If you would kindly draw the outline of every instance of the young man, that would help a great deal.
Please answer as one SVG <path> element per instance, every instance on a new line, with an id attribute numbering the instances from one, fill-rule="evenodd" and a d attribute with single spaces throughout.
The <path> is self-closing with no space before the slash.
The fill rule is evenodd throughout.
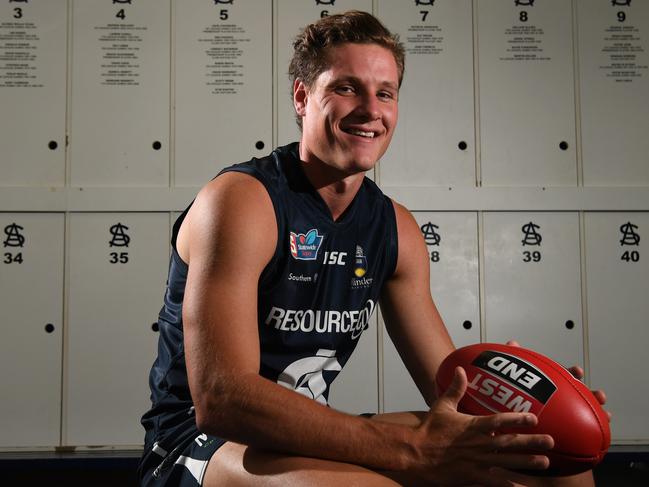
<path id="1" fill-rule="evenodd" d="M 465 373 L 458 368 L 451 388 L 437 400 L 434 391 L 435 371 L 453 345 L 430 295 L 427 252 L 417 224 L 405 208 L 389 199 L 364 175 L 386 151 L 397 123 L 399 90 L 404 70 L 404 48 L 372 15 L 351 11 L 308 26 L 296 41 L 291 69 L 295 109 L 302 132 L 300 143 L 279 148 L 268 157 L 228 168 L 200 191 L 195 201 L 174 226 L 168 290 L 160 317 L 159 356 L 151 372 L 153 408 L 142 418 L 147 432 L 141 471 L 144 485 L 189 486 L 318 486 L 333 485 L 380 486 L 445 484 L 503 486 L 526 479 L 503 469 L 545 469 L 549 461 L 542 453 L 553 446 L 550 436 L 494 434 L 505 427 L 534 425 L 537 419 L 531 414 L 509 413 L 477 418 L 456 412 L 467 383 Z M 348 359 L 379 301 L 389 333 L 431 409 L 427 412 L 383 414 L 370 418 L 347 415 L 327 407 L 328 387 Z"/>

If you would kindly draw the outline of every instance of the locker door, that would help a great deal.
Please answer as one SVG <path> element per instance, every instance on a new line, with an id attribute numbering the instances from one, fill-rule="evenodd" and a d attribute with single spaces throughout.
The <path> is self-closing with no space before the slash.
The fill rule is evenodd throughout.
<path id="1" fill-rule="evenodd" d="M 169 137 L 170 7 L 169 0 L 139 0 L 135 2 L 114 2 L 110 0 L 85 0 L 73 2 L 71 123 L 70 144 L 71 182 L 73 186 L 167 186 L 169 178 Z"/>
<path id="2" fill-rule="evenodd" d="M 519 341 L 522 346 L 536 350 L 567 366 L 584 363 L 583 358 L 579 234 L 579 219 L 576 213 L 503 213 L 484 214 L 485 324 L 487 342 L 503 343 L 511 339 Z"/>
<path id="3" fill-rule="evenodd" d="M 179 186 L 202 186 L 226 166 L 268 154 L 272 148 L 272 3 L 249 0 L 226 2 L 180 0 L 175 3 L 175 93 L 176 105 L 175 128 L 175 183 Z"/>
<path id="4" fill-rule="evenodd" d="M 53 447 L 59 445 L 60 429 L 63 296 L 64 216 L 60 214 L 0 213 L 0 224 L 2 241 L 0 271 L 0 306 L 2 310 L 0 350 L 0 366 L 3 372 L 0 381 L 2 396 L 0 403 L 0 447 Z"/>
<path id="5" fill-rule="evenodd" d="M 643 372 L 646 368 L 646 357 L 649 332 L 646 321 L 649 314 L 649 302 L 646 295 L 649 284 L 649 213 L 586 213 L 585 224 L 590 382 L 593 388 L 606 390 L 608 399 L 606 408 L 613 413 L 612 434 L 616 443 L 646 443 L 649 438 L 649 425 L 646 414 L 649 409 L 649 392 Z"/>
<path id="6" fill-rule="evenodd" d="M 431 293 L 455 345 L 459 347 L 480 342 L 480 328 L 477 215 L 473 213 L 451 212 L 415 212 L 414 215 L 420 227 L 429 252 Z M 425 410 L 427 407 L 398 354 L 386 331 L 383 342 L 384 403 L 386 412 L 410 410 Z"/>
<path id="7" fill-rule="evenodd" d="M 579 0 L 578 5 L 578 18 L 582 145 L 584 186 L 649 186 L 649 165 L 646 158 L 649 153 L 649 142 L 646 118 L 649 95 L 649 45 L 646 37 L 649 30 L 649 2 L 613 2 L 606 0 Z"/>
<path id="8" fill-rule="evenodd" d="M 0 6 L 0 104 L 3 114 L 0 118 L 0 145 L 3 154 L 0 160 L 1 186 L 63 186 L 65 182 L 66 41 L 67 37 L 67 0 L 33 0 L 29 3 L 3 2 Z"/>
<path id="9" fill-rule="evenodd" d="M 295 113 L 292 100 L 292 88 L 287 73 L 293 50 L 292 45 L 293 40 L 306 25 L 315 21 L 322 16 L 343 12 L 354 9 L 368 12 L 372 12 L 372 0 L 339 0 L 334 2 L 318 0 L 276 0 L 277 16 L 277 44 L 276 48 L 277 68 L 277 111 L 278 145 L 284 145 L 300 139 L 300 133 L 295 121 Z"/>
<path id="10" fill-rule="evenodd" d="M 546 0 L 534 2 L 516 2 L 509 0 L 477 1 L 479 46 L 479 79 L 481 174 L 483 186 L 576 186 L 575 120 L 572 38 L 572 3 L 564 0 Z"/>
<path id="11" fill-rule="evenodd" d="M 389 0 L 381 0 L 378 4 L 378 16 L 392 32 L 398 33 L 406 49 L 406 72 L 399 95 L 399 121 L 391 145 L 380 163 L 380 183 L 387 186 L 426 185 L 448 185 L 475 186 L 475 169 L 472 2 L 468 1 L 447 0 L 421 5 L 411 2 L 396 2 Z"/>
<path id="12" fill-rule="evenodd" d="M 69 445 L 138 445 L 143 443 L 143 430 L 139 423 L 140 416 L 150 407 L 148 374 L 156 354 L 157 334 L 151 329 L 162 303 L 169 256 L 169 217 L 167 213 L 77 213 L 70 216 L 69 293 L 69 316 L 67 346 L 67 379 L 64 444 Z"/>

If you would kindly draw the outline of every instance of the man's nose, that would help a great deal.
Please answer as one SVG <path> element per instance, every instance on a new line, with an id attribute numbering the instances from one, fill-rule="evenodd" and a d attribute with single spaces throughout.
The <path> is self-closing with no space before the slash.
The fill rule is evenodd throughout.
<path id="1" fill-rule="evenodd" d="M 376 120 L 381 118 L 381 112 L 380 108 L 379 101 L 375 95 L 367 94 L 361 97 L 361 101 L 358 108 L 358 113 L 364 117 L 370 120 Z"/>

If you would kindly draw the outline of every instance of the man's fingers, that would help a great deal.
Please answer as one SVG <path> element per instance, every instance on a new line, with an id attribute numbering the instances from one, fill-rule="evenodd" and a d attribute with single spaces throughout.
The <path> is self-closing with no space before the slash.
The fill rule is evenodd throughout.
<path id="1" fill-rule="evenodd" d="M 449 386 L 442 396 L 438 399 L 441 401 L 446 401 L 453 409 L 457 410 L 458 404 L 466 392 L 467 386 L 467 380 L 466 373 L 463 368 L 459 366 L 455 368 L 453 378 Z"/>
<path id="2" fill-rule="evenodd" d="M 492 438 L 492 446 L 494 451 L 499 452 L 511 452 L 524 450 L 539 451 L 537 452 L 550 450 L 554 446 L 554 442 L 551 436 L 543 434 L 502 434 L 496 435 Z"/>
<path id="3" fill-rule="evenodd" d="M 496 452 L 496 453 L 487 454 L 483 459 L 487 464 L 505 469 L 520 470 L 544 470 L 548 468 L 550 463 L 548 457 L 544 455 L 501 453 Z"/>
<path id="4" fill-rule="evenodd" d="M 474 421 L 477 426 L 482 432 L 487 433 L 496 432 L 508 428 L 515 428 L 534 427 L 538 422 L 537 418 L 534 414 L 528 413 L 500 413 L 491 415 L 474 417 Z"/>

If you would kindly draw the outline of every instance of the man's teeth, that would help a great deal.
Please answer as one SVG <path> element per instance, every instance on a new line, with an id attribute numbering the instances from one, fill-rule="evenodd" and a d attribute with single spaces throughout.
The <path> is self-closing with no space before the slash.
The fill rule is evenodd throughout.
<path id="1" fill-rule="evenodd" d="M 361 136 L 363 137 L 372 138 L 375 136 L 375 132 L 368 132 L 355 129 L 348 129 L 347 132 L 353 135 Z"/>

